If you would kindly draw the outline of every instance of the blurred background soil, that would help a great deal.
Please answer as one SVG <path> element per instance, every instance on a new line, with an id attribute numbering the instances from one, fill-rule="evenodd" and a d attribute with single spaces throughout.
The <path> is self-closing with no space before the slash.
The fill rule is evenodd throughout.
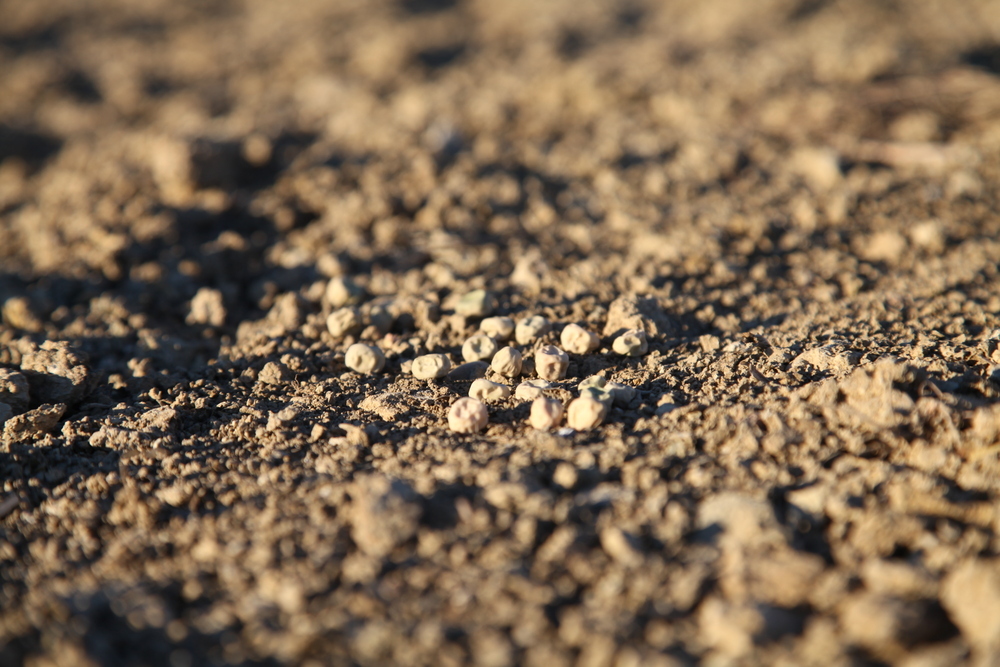
<path id="1" fill-rule="evenodd" d="M 544 666 L 903 665 L 910 667 L 1000 664 L 1000 190 L 1000 5 L 994 0 L 624 0 L 346 0 L 332 1 L 0 0 L 0 663 L 7 665 L 415 665 Z M 482 287 L 498 295 L 498 315 L 545 315 L 557 323 L 580 322 L 603 336 L 601 352 L 571 359 L 570 381 L 554 393 L 568 399 L 579 380 L 598 371 L 639 391 L 597 431 L 564 436 L 531 431 L 525 404 L 513 399 L 491 406 L 491 425 L 479 436 L 450 434 L 443 416 L 470 378 L 423 382 L 402 371 L 418 353 L 456 353 L 479 320 L 454 313 L 457 298 Z M 364 289 L 363 327 L 337 339 L 325 327 L 338 299 L 328 282 L 345 276 Z M 344 367 L 344 349 L 356 339 L 378 344 L 389 359 L 384 373 L 360 377 Z M 619 325 L 647 329 L 651 352 L 632 360 L 607 351 Z"/>

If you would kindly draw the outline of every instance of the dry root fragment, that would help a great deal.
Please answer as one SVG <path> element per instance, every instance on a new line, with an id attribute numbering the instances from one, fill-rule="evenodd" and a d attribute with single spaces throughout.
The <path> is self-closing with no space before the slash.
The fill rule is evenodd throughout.
<path id="1" fill-rule="evenodd" d="M 600 340 L 597 335 L 577 324 L 568 324 L 561 333 L 560 340 L 563 348 L 568 352 L 574 354 L 582 355 L 590 353 L 597 349 L 600 344 Z"/>
<path id="2" fill-rule="evenodd" d="M 521 372 L 522 368 L 522 355 L 518 350 L 512 347 L 505 347 L 496 352 L 491 362 L 491 368 L 497 373 L 503 376 L 511 378 L 518 376 Z"/>
<path id="3" fill-rule="evenodd" d="M 645 331 L 634 329 L 625 332 L 615 339 L 612 346 L 613 351 L 624 356 L 637 357 L 647 353 L 648 347 Z"/>
<path id="4" fill-rule="evenodd" d="M 427 354 L 415 358 L 412 363 L 411 368 L 411 374 L 418 379 L 430 380 L 442 377 L 447 374 L 451 367 L 451 363 L 448 357 L 443 354 Z"/>
<path id="5" fill-rule="evenodd" d="M 584 431 L 592 429 L 600 425 L 607 415 L 607 406 L 599 400 L 585 396 L 573 400 L 568 406 L 567 421 L 570 428 L 579 431 Z"/>
<path id="6" fill-rule="evenodd" d="M 515 390 L 515 397 L 521 400 L 533 400 L 538 398 L 544 396 L 544 391 L 550 387 L 550 383 L 544 380 L 536 379 L 527 380 L 519 384 Z"/>
<path id="7" fill-rule="evenodd" d="M 534 357 L 535 361 L 535 370 L 538 376 L 543 379 L 553 381 L 563 379 L 566 375 L 568 367 L 569 361 L 568 355 L 556 346 L 546 345 L 537 350 Z"/>
<path id="8" fill-rule="evenodd" d="M 561 402 L 556 399 L 542 396 L 535 399 L 532 403 L 530 413 L 529 421 L 532 427 L 538 430 L 549 431 L 557 427 L 562 419 L 564 410 Z"/>
<path id="9" fill-rule="evenodd" d="M 340 339 L 344 337 L 349 333 L 361 327 L 361 319 L 360 315 L 356 309 L 351 307 L 345 307 L 332 312 L 328 317 L 326 322 L 329 333 L 336 339 Z"/>
<path id="10" fill-rule="evenodd" d="M 505 341 L 510 338 L 514 332 L 515 326 L 514 322 L 510 317 L 495 316 L 484 319 L 480 322 L 480 331 L 498 341 Z"/>
<path id="11" fill-rule="evenodd" d="M 348 348 L 345 355 L 345 363 L 349 369 L 361 374 L 369 374 L 377 372 L 383 368 L 385 363 L 385 358 L 382 352 L 378 347 L 361 343 L 355 343 Z"/>
<path id="12" fill-rule="evenodd" d="M 510 387 L 484 379 L 476 379 L 470 387 L 469 396 L 484 402 L 496 402 L 507 398 L 511 396 Z"/>
<path id="13" fill-rule="evenodd" d="M 464 360 L 468 362 L 492 359 L 497 352 L 498 346 L 495 340 L 489 336 L 484 334 L 476 334 L 467 339 L 463 344 L 462 349 L 462 355 Z"/>
<path id="14" fill-rule="evenodd" d="M 488 422 L 488 411 L 485 405 L 478 400 L 468 397 L 458 399 L 450 408 L 448 416 L 449 429 L 459 433 L 474 433 L 482 430 Z"/>
<path id="15" fill-rule="evenodd" d="M 528 345 L 547 334 L 551 329 L 551 324 L 546 318 L 539 316 L 532 316 L 518 323 L 515 329 L 515 338 L 519 345 Z"/>

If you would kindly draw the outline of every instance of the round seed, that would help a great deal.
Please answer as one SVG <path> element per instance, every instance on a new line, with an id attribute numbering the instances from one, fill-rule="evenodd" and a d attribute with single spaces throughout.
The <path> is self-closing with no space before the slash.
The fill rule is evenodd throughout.
<path id="1" fill-rule="evenodd" d="M 345 337 L 348 333 L 361 327 L 361 319 L 357 309 L 350 307 L 344 307 L 333 312 L 328 316 L 326 324 L 329 332 L 334 338 L 339 339 Z"/>
<path id="2" fill-rule="evenodd" d="M 505 347 L 496 352 L 491 361 L 491 368 L 497 373 L 503 376 L 512 378 L 517 376 L 521 373 L 522 367 L 522 355 L 518 350 L 512 347 Z"/>
<path id="3" fill-rule="evenodd" d="M 613 351 L 623 356 L 636 357 L 645 354 L 648 349 L 648 347 L 645 331 L 634 329 L 625 332 L 615 339 L 612 346 Z"/>
<path id="4" fill-rule="evenodd" d="M 570 428 L 579 431 L 584 431 L 592 429 L 600 425 L 603 421 L 607 413 L 607 406 L 600 401 L 587 397 L 581 397 L 574 400 L 569 404 L 567 414 L 567 421 Z"/>
<path id="5" fill-rule="evenodd" d="M 628 406 L 635 397 L 637 392 L 635 388 L 631 386 L 614 382 L 606 384 L 606 389 L 611 392 L 615 404 L 624 407 Z"/>
<path id="6" fill-rule="evenodd" d="M 509 398 L 511 393 L 509 387 L 505 385 L 484 379 L 477 379 L 472 384 L 469 392 L 469 396 L 483 402 L 494 402 Z"/>
<path id="7" fill-rule="evenodd" d="M 556 346 L 547 345 L 538 349 L 534 356 L 536 374 L 543 379 L 553 381 L 563 379 L 567 372 L 569 361 L 568 355 Z"/>
<path id="8" fill-rule="evenodd" d="M 510 338 L 514 332 L 515 326 L 514 322 L 510 317 L 497 316 L 484 318 L 480 323 L 480 331 L 498 341 L 505 341 Z"/>
<path id="9" fill-rule="evenodd" d="M 597 335 L 577 324 L 570 323 L 561 332 L 560 340 L 563 348 L 568 352 L 574 354 L 582 355 L 590 353 L 597 349 L 600 345 L 600 340 Z"/>
<path id="10" fill-rule="evenodd" d="M 601 375 L 594 375 L 585 379 L 579 383 L 578 388 L 581 392 L 588 387 L 595 387 L 599 389 L 605 388 L 607 381 L 605 377 Z"/>
<path id="11" fill-rule="evenodd" d="M 489 336 L 484 334 L 476 334 L 467 339 L 463 344 L 462 349 L 462 355 L 464 360 L 468 362 L 486 360 L 492 359 L 497 352 L 498 346 L 495 340 Z"/>
<path id="12" fill-rule="evenodd" d="M 530 411 L 529 421 L 532 427 L 538 430 L 549 431 L 557 427 L 562 419 L 564 410 L 562 404 L 559 400 L 542 396 L 535 399 L 532 403 Z"/>
<path id="13" fill-rule="evenodd" d="M 540 397 L 544 396 L 544 391 L 552 386 L 550 383 L 544 380 L 536 379 L 531 379 L 520 383 L 515 390 L 515 397 L 521 400 L 534 400 Z"/>
<path id="14" fill-rule="evenodd" d="M 462 296 L 456 305 L 455 310 L 456 313 L 467 317 L 480 317 L 488 315 L 493 311 L 496 305 L 496 301 L 492 294 L 483 289 L 476 289 Z"/>
<path id="15" fill-rule="evenodd" d="M 327 285 L 326 294 L 327 299 L 333 307 L 338 308 L 347 305 L 351 305 L 359 303 L 364 299 L 364 289 L 349 278 L 340 276 L 331 279 Z"/>
<path id="16" fill-rule="evenodd" d="M 482 430 L 488 422 L 488 410 L 482 402 L 470 397 L 461 397 L 450 408 L 448 416 L 448 423 L 451 430 L 460 433 L 474 433 Z"/>
<path id="17" fill-rule="evenodd" d="M 518 323 L 515 328 L 515 340 L 521 345 L 529 345 L 546 334 L 551 330 L 551 323 L 545 318 L 541 316 L 532 316 Z"/>
<path id="18" fill-rule="evenodd" d="M 581 389 L 580 396 L 583 397 L 590 398 L 598 401 L 605 405 L 609 409 L 613 403 L 613 396 L 610 390 L 592 386 Z"/>
<path id="19" fill-rule="evenodd" d="M 415 378 L 427 380 L 439 378 L 447 374 L 451 367 L 451 363 L 447 356 L 443 354 L 427 354 L 415 358 L 412 363 L 411 368 L 411 373 Z"/>
<path id="20" fill-rule="evenodd" d="M 345 355 L 345 363 L 349 369 L 361 374 L 369 374 L 374 373 L 382 369 L 385 363 L 385 357 L 379 348 L 361 343 L 355 343 L 348 348 Z"/>

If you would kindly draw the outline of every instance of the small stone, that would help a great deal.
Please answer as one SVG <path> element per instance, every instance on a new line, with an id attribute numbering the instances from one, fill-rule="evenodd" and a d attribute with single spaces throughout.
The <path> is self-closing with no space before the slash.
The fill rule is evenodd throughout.
<path id="1" fill-rule="evenodd" d="M 622 407 L 626 407 L 633 401 L 637 394 L 637 390 L 631 386 L 615 382 L 610 382 L 605 387 L 612 395 L 614 404 Z"/>
<path id="2" fill-rule="evenodd" d="M 602 402 L 589 397 L 581 397 L 574 400 L 569 404 L 567 418 L 568 426 L 577 431 L 584 431 L 592 429 L 600 425 L 606 416 L 608 407 Z"/>
<path id="3" fill-rule="evenodd" d="M 448 416 L 449 429 L 459 433 L 474 433 L 482 430 L 488 424 L 488 411 L 485 405 L 478 400 L 468 397 L 461 397 L 451 406 Z"/>
<path id="4" fill-rule="evenodd" d="M 484 379 L 478 379 L 473 382 L 469 392 L 469 396 L 483 402 L 496 402 L 510 397 L 511 393 L 510 388 L 506 385 L 494 382 Z"/>
<path id="5" fill-rule="evenodd" d="M 529 420 L 532 427 L 538 430 L 546 431 L 550 431 L 557 427 L 562 419 L 564 410 L 561 401 L 551 398 L 541 396 L 534 399 L 531 406 Z"/>
<path id="6" fill-rule="evenodd" d="M 559 380 L 565 378 L 568 367 L 569 361 L 568 355 L 556 346 L 547 345 L 540 348 L 536 351 L 534 356 L 535 364 L 535 370 L 538 376 L 543 379 L 553 381 Z"/>
<path id="7" fill-rule="evenodd" d="M 495 316 L 483 319 L 480 323 L 480 331 L 498 341 L 505 341 L 509 339 L 514 332 L 515 324 L 511 317 Z"/>
<path id="8" fill-rule="evenodd" d="M 328 317 L 326 322 L 329 333 L 336 339 L 342 339 L 350 333 L 359 330 L 362 324 L 360 315 L 356 309 L 352 307 L 344 307 L 332 312 Z"/>
<path id="9" fill-rule="evenodd" d="M 544 380 L 536 379 L 531 379 L 520 383 L 515 390 L 515 397 L 521 400 L 534 400 L 540 397 L 544 396 L 544 391 L 552 386 L 550 383 Z"/>
<path id="10" fill-rule="evenodd" d="M 462 364 L 455 367 L 447 373 L 447 377 L 452 380 L 463 381 L 470 381 L 485 377 L 486 373 L 490 365 L 483 361 L 476 361 Z"/>
<path id="11" fill-rule="evenodd" d="M 492 359 L 497 352 L 498 346 L 495 340 L 490 336 L 483 334 L 476 334 L 467 339 L 463 344 L 462 349 L 463 360 L 471 362 Z"/>
<path id="12" fill-rule="evenodd" d="M 563 348 L 569 353 L 581 355 L 588 354 L 596 350 L 600 345 L 600 340 L 598 336 L 578 324 L 572 323 L 565 326 L 561 334 L 560 339 Z"/>
<path id="13" fill-rule="evenodd" d="M 365 290 L 349 278 L 342 276 L 338 276 L 331 279 L 327 285 L 326 294 L 327 299 L 334 308 L 339 308 L 346 305 L 354 305 L 360 303 L 364 298 Z"/>
<path id="14" fill-rule="evenodd" d="M 348 368 L 360 374 L 369 374 L 377 372 L 383 368 L 385 364 L 385 357 L 381 350 L 376 346 L 359 343 L 355 343 L 348 348 L 345 355 L 345 363 Z"/>
<path id="15" fill-rule="evenodd" d="M 451 363 L 448 357 L 443 354 L 427 354 L 415 358 L 411 365 L 411 374 L 416 378 L 426 380 L 436 379 L 445 376 L 451 368 Z"/>
<path id="16" fill-rule="evenodd" d="M 264 365 L 258 376 L 259 381 L 266 384 L 277 385 L 281 385 L 291 381 L 293 379 L 293 375 L 289 368 L 283 363 L 271 361 Z"/>
<path id="17" fill-rule="evenodd" d="M 227 314 L 222 293 L 216 289 L 202 286 L 191 300 L 190 307 L 186 322 L 190 324 L 208 325 L 214 327 L 221 327 L 225 322 Z"/>
<path id="18" fill-rule="evenodd" d="M 457 303 L 455 307 L 455 312 L 460 315 L 468 317 L 481 317 L 486 316 L 493 312 L 496 306 L 496 301 L 492 294 L 483 289 L 476 289 L 462 296 Z"/>
<path id="19" fill-rule="evenodd" d="M 541 316 L 532 316 L 518 323 L 515 329 L 515 340 L 521 345 L 529 345 L 545 335 L 551 331 L 551 323 L 545 318 Z"/>
<path id="20" fill-rule="evenodd" d="M 512 378 L 517 376 L 521 373 L 523 362 L 521 353 L 516 348 L 510 347 L 505 347 L 496 352 L 491 362 L 490 367 L 497 373 L 502 376 Z"/>
<path id="21" fill-rule="evenodd" d="M 7 404 L 15 411 L 21 411 L 27 408 L 29 403 L 29 384 L 27 378 L 21 373 L 10 369 L 0 368 L 0 402 Z"/>
<path id="22" fill-rule="evenodd" d="M 634 329 L 625 332 L 615 339 L 612 346 L 613 351 L 624 356 L 637 357 L 647 353 L 648 347 L 645 331 Z"/>

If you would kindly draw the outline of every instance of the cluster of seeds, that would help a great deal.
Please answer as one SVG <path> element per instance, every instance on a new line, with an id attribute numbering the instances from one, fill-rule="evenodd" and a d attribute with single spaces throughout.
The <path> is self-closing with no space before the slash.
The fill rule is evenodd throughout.
<path id="1" fill-rule="evenodd" d="M 479 331 L 466 339 L 461 347 L 462 365 L 454 368 L 448 354 L 434 353 L 417 356 L 409 363 L 409 373 L 415 378 L 431 382 L 447 377 L 454 380 L 472 380 L 468 395 L 454 402 L 448 414 L 449 428 L 457 433 L 475 433 L 485 428 L 490 417 L 486 404 L 500 403 L 513 397 L 518 401 L 531 401 L 528 423 L 535 429 L 549 431 L 560 428 L 564 418 L 569 430 L 586 431 L 602 425 L 613 405 L 627 406 L 637 394 L 635 388 L 607 380 L 602 374 L 586 378 L 576 388 L 579 395 L 564 406 L 560 400 L 547 394 L 566 380 L 571 354 L 581 356 L 593 353 L 601 347 L 601 339 L 597 334 L 577 323 L 565 324 L 559 335 L 560 346 L 545 343 L 545 339 L 553 330 L 553 323 L 544 317 L 535 315 L 517 321 L 505 316 L 485 316 L 480 322 Z M 341 339 L 360 330 L 365 319 L 379 330 L 389 331 L 392 316 L 385 309 L 369 308 L 364 319 L 358 307 L 364 294 L 347 279 L 337 278 L 328 283 L 327 298 L 338 308 L 327 318 L 327 327 L 334 338 Z M 385 366 L 385 356 L 377 346 L 355 342 L 345 352 L 345 366 L 360 374 L 376 373 Z M 474 290 L 458 300 L 455 309 L 457 314 L 466 317 L 482 317 L 492 312 L 496 305 L 495 298 L 484 290 Z M 649 350 L 645 331 L 634 329 L 623 332 L 612 341 L 611 349 L 616 354 L 629 357 L 641 356 Z M 381 327 L 376 319 L 389 318 L 387 326 Z M 512 380 L 530 375 L 519 383 L 512 387 Z"/>

